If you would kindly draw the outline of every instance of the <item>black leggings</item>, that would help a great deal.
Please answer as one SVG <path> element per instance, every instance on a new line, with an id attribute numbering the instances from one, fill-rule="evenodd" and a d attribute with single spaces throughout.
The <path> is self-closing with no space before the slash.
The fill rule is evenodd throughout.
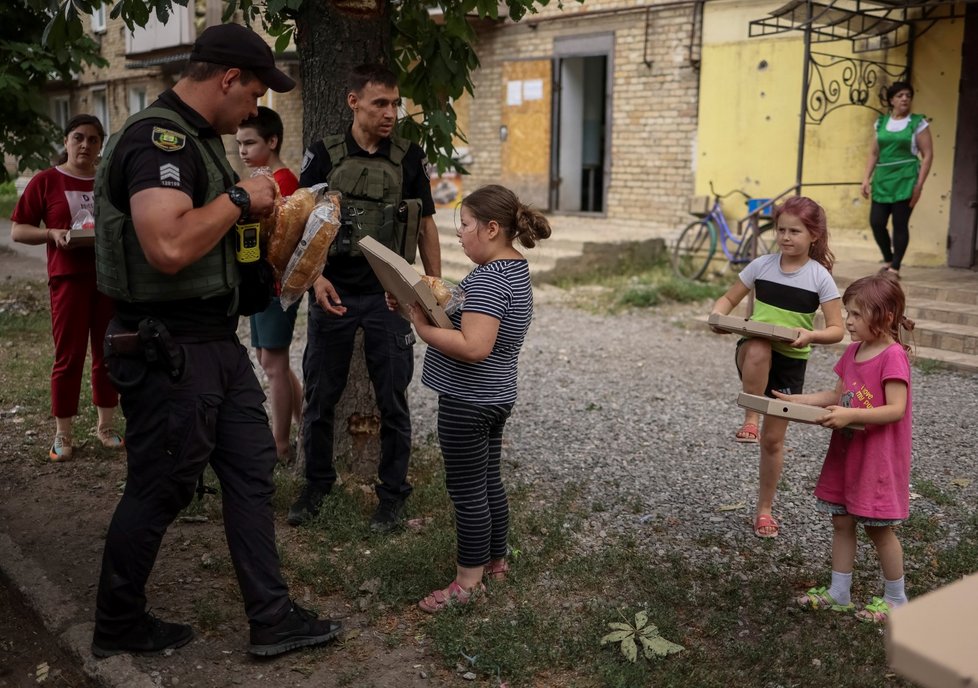
<path id="1" fill-rule="evenodd" d="M 444 460 L 446 485 L 455 509 L 458 554 L 457 564 L 464 567 L 477 567 L 506 556 L 509 523 L 508 500 L 500 475 L 500 462 L 503 430 L 513 404 L 485 406 L 472 404 L 443 394 L 439 397 L 438 434 Z"/>
<path id="2" fill-rule="evenodd" d="M 909 219 L 912 211 L 909 199 L 901 201 L 888 203 L 871 202 L 870 221 L 874 237 L 882 253 L 884 261 L 888 262 L 894 270 L 899 270 L 909 243 Z M 893 219 L 893 232 L 892 247 L 887 227 L 887 223 L 891 214 Z"/>

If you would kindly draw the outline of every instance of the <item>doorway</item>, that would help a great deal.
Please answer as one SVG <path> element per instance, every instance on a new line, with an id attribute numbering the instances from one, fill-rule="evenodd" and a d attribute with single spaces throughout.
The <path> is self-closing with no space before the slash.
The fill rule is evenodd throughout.
<path id="1" fill-rule="evenodd" d="M 978 266 L 978 122 L 975 117 L 978 107 L 978 6 L 968 3 L 966 7 L 957 121 L 957 129 L 950 204 L 948 239 L 948 263 L 949 267 L 972 268 Z"/>
<path id="2" fill-rule="evenodd" d="M 610 108 L 611 100 L 609 91 L 613 35 L 560 38 L 555 43 L 554 94 L 554 140 L 553 145 L 551 207 L 561 212 L 605 213 L 609 172 Z"/>

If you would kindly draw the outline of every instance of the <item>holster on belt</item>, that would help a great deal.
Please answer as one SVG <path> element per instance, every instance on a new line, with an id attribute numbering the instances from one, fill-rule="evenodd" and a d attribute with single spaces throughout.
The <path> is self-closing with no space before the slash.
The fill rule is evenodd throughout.
<path id="1" fill-rule="evenodd" d="M 180 345 L 170 334 L 164 324 L 151 318 L 140 321 L 136 332 L 127 332 L 107 334 L 105 340 L 105 357 L 115 356 L 135 358 L 143 358 L 149 366 L 166 370 L 171 377 L 176 378 L 181 377 L 184 366 L 184 352 Z"/>

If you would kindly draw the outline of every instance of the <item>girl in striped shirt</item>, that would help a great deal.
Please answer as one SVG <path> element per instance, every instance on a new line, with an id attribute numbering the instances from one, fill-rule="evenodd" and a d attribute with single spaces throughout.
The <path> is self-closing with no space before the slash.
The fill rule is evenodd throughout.
<path id="1" fill-rule="evenodd" d="M 461 307 L 450 316 L 455 329 L 433 327 L 416 305 L 410 317 L 419 337 L 428 344 L 421 381 L 439 394 L 438 434 L 445 465 L 446 485 L 455 509 L 458 548 L 456 577 L 446 588 L 436 590 L 419 602 L 421 610 L 434 614 L 450 605 L 468 603 L 474 591 L 484 589 L 481 579 L 502 580 L 507 575 L 508 503 L 499 468 L 503 430 L 516 400 L 518 356 L 531 320 L 534 305 L 527 259 L 514 247 L 515 240 L 527 249 L 551 235 L 549 223 L 541 213 L 524 205 L 511 190 L 498 185 L 487 185 L 467 196 L 460 207 L 460 225 L 456 232 L 463 249 L 477 267 L 458 285 L 465 296 Z"/>

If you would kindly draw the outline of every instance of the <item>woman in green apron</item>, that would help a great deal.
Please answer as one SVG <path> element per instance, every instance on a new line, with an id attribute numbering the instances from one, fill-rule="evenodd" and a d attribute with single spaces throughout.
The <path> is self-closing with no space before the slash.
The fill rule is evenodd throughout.
<path id="1" fill-rule="evenodd" d="M 933 160 L 933 146 L 926 116 L 910 112 L 914 91 L 908 82 L 896 82 L 885 91 L 891 111 L 880 116 L 875 125 L 875 131 L 862 185 L 862 196 L 872 198 L 870 221 L 874 237 L 881 250 L 885 266 L 881 269 L 897 276 L 909 242 L 909 220 L 912 210 L 919 198 Z M 893 221 L 893 233 L 892 242 L 886 225 L 892 215 Z"/>

